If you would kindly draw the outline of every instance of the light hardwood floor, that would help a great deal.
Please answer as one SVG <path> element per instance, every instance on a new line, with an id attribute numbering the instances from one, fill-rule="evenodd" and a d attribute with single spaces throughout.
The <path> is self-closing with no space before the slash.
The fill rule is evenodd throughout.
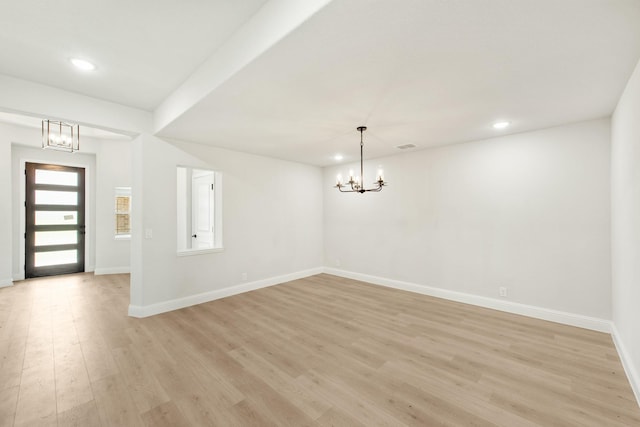
<path id="1" fill-rule="evenodd" d="M 0 425 L 134 426 L 139 425 L 216 426 L 375 426 L 640 426 L 640 413 L 609 335 L 324 275 L 320 275 L 149 318 L 137 319 L 126 317 L 129 293 L 128 275 L 98 276 L 82 274 L 21 282 L 0 290 Z"/>

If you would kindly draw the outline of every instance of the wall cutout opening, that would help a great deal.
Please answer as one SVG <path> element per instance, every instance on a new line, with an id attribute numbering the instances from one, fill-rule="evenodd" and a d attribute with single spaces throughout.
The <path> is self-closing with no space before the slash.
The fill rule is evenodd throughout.
<path id="1" fill-rule="evenodd" d="M 221 173 L 212 170 L 183 166 L 177 166 L 177 251 L 179 256 L 221 251 L 223 247 L 222 242 Z"/>

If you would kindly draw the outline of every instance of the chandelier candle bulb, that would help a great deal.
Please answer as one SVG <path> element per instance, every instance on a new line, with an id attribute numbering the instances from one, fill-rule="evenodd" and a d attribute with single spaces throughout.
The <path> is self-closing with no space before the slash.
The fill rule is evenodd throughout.
<path id="1" fill-rule="evenodd" d="M 342 181 L 342 177 L 341 174 L 338 174 L 337 177 L 337 185 L 341 185 Z"/>

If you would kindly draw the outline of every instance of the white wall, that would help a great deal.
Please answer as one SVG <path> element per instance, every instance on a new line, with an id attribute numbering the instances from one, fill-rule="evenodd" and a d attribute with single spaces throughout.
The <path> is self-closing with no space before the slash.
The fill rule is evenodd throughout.
<path id="1" fill-rule="evenodd" d="M 12 256 L 12 202 L 11 204 L 12 190 L 11 192 L 13 178 L 11 174 L 11 143 L 5 140 L 3 125 L 0 124 L 0 224 L 0 287 L 8 286 L 12 284 L 13 277 Z"/>
<path id="2" fill-rule="evenodd" d="M 612 292 L 614 333 L 620 354 L 637 397 L 640 402 L 640 62 L 631 77 L 612 117 L 612 172 L 611 176 L 612 196 Z"/>
<path id="3" fill-rule="evenodd" d="M 0 213 L 0 220 L 6 211 L 11 213 L 7 220 L 2 222 L 0 233 L 9 233 L 9 238 L 0 240 L 0 255 L 7 253 L 0 263 L 0 280 L 5 277 L 14 280 L 24 279 L 24 162 L 29 161 L 86 167 L 87 203 L 87 226 L 85 262 L 85 271 L 92 271 L 96 268 L 111 269 L 125 266 L 128 271 L 130 260 L 129 251 L 130 241 L 116 242 L 113 238 L 105 239 L 100 237 L 103 230 L 113 230 L 113 189 L 103 189 L 114 182 L 123 183 L 122 186 L 130 186 L 130 160 L 131 156 L 130 143 L 123 141 L 103 140 L 83 138 L 81 142 L 81 151 L 74 154 L 40 149 L 41 130 L 37 129 L 0 123 L 0 144 L 3 154 L 0 158 L 0 170 L 9 178 L 0 181 L 0 195 L 6 194 Z M 97 207 L 108 210 L 106 216 L 109 220 L 105 223 L 104 212 L 97 213 Z"/>
<path id="4" fill-rule="evenodd" d="M 375 166 L 382 163 L 389 186 L 379 193 L 342 194 L 332 187 L 338 172 L 345 176 L 352 165 L 326 168 L 324 180 L 324 265 L 347 271 L 488 298 L 499 298 L 498 287 L 508 287 L 508 301 L 601 319 L 611 319 L 609 172 L 610 146 L 610 123 L 607 118 L 487 140 L 423 150 L 375 160 L 369 163 L 369 176 L 365 182 L 373 182 Z"/>
<path id="5" fill-rule="evenodd" d="M 114 235 L 115 225 L 114 211 L 115 207 L 115 187 L 131 187 L 131 141 L 101 141 L 96 150 L 97 175 L 96 190 L 96 222 L 98 226 L 96 230 L 96 253 L 95 274 L 126 273 L 130 271 L 130 251 L 131 243 L 129 239 L 115 239 Z"/>
<path id="6" fill-rule="evenodd" d="M 177 170 L 177 196 L 176 200 L 177 208 L 177 244 L 178 250 L 185 250 L 190 247 L 191 240 L 189 236 L 192 233 L 187 233 L 187 230 L 191 230 L 190 217 L 191 219 L 191 203 L 188 203 L 188 199 L 187 194 L 190 189 L 190 182 L 187 181 L 187 168 L 181 168 Z"/>
<path id="7" fill-rule="evenodd" d="M 145 315 L 203 301 L 215 295 L 217 291 L 240 285 L 308 272 L 322 266 L 322 172 L 319 168 L 194 144 L 182 143 L 170 144 L 154 137 L 143 135 L 134 141 L 133 205 L 134 225 L 132 240 L 132 267 L 131 314 Z M 220 252 L 188 256 L 177 256 L 177 244 L 176 165 L 200 167 L 222 172 L 223 240 L 224 251 Z M 152 230 L 152 239 L 143 239 L 144 232 L 148 229 Z M 207 294 L 196 300 L 188 298 L 202 294 Z M 247 273 L 246 283 L 242 278 L 242 273 Z"/>

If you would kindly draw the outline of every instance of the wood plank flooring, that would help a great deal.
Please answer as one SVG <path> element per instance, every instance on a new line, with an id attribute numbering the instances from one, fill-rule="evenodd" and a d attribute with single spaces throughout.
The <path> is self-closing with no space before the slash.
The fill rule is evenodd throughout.
<path id="1" fill-rule="evenodd" d="M 0 289 L 0 426 L 58 425 L 63 426 L 375 426 L 640 426 L 640 412 L 609 335 L 338 278 L 324 274 L 144 319 L 127 318 L 129 294 L 128 275 L 97 276 L 82 274 L 19 282 L 12 287 Z"/>

